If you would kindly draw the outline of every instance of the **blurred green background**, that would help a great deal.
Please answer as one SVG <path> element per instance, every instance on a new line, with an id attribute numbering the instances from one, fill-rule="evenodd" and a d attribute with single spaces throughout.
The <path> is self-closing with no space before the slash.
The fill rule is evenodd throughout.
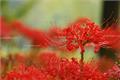
<path id="1" fill-rule="evenodd" d="M 52 25 L 55 24 L 59 25 L 60 26 L 64 26 L 72 21 L 73 21 L 80 17 L 87 17 L 91 19 L 95 22 L 99 24 L 101 19 L 101 12 L 102 4 L 102 0 L 8 0 L 8 4 L 9 12 L 6 12 L 7 13 L 11 16 L 15 14 L 15 12 L 20 12 L 17 14 L 21 14 L 22 16 L 20 18 L 22 21 L 29 25 L 33 26 L 37 28 L 47 28 Z M 4 3 L 7 0 L 3 0 Z M 24 10 L 21 9 L 25 8 L 24 9 Z M 26 5 L 27 3 L 27 7 Z M 5 10 L 7 11 L 7 9 Z M 20 9 L 22 10 L 19 10 Z"/>
<path id="2" fill-rule="evenodd" d="M 65 26 L 68 23 L 75 20 L 76 19 L 80 17 L 87 17 L 91 19 L 97 23 L 100 23 L 101 11 L 102 3 L 101 5 L 101 0 L 39 0 L 36 4 L 29 12 L 24 18 L 23 16 L 23 19 L 26 23 L 31 25 L 34 26 L 42 28 L 45 28 L 51 26 L 52 24 L 56 24 L 61 26 Z"/>

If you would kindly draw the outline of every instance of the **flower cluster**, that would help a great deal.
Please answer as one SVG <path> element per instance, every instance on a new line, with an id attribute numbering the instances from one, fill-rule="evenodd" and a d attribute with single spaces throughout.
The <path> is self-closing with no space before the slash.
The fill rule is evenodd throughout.
<path id="1" fill-rule="evenodd" d="M 79 48 L 81 49 L 81 53 L 84 53 L 85 49 L 84 50 L 84 46 L 90 43 L 93 43 L 95 46 L 95 52 L 97 52 L 98 51 L 100 47 L 112 47 L 112 49 L 114 45 L 114 48 L 116 44 L 115 42 L 118 42 L 120 45 L 120 33 L 119 31 L 114 29 L 115 28 L 108 28 L 104 29 L 100 28 L 100 26 L 95 24 L 95 23 L 90 20 L 86 18 L 81 18 L 79 19 L 73 23 L 69 25 L 67 25 L 69 26 L 63 29 L 55 28 L 51 31 L 51 32 L 53 36 L 57 35 L 55 36 L 62 38 L 62 41 L 60 38 L 58 41 L 61 40 L 61 42 L 64 42 L 64 44 L 69 51 L 75 50 Z M 118 44 L 117 47 L 119 47 Z M 114 37 L 114 41 L 113 40 Z"/>
<path id="2" fill-rule="evenodd" d="M 8 27 L 10 26 L 6 21 L 4 18 L 5 17 L 0 17 L 0 38 L 6 39 L 10 37 L 11 33 L 11 29 Z"/>
<path id="3" fill-rule="evenodd" d="M 63 29 L 55 28 L 51 29 L 46 32 L 41 30 L 37 30 L 30 28 L 22 23 L 22 22 L 15 20 L 11 22 L 9 22 L 9 26 L 11 26 L 6 28 L 9 28 L 14 29 L 19 33 L 28 38 L 32 41 L 33 45 L 41 47 L 56 46 L 56 45 L 61 47 L 62 46 L 66 46 L 63 48 L 67 48 L 70 52 L 71 51 L 75 50 L 79 48 L 81 49 L 81 53 L 84 53 L 85 49 L 84 50 L 84 46 L 90 43 L 93 43 L 95 46 L 95 52 L 97 52 L 98 51 L 100 47 L 104 47 L 108 46 L 114 48 L 120 48 L 119 45 L 114 45 L 117 43 L 115 42 L 119 42 L 116 44 L 120 44 L 120 31 L 116 30 L 113 28 L 111 28 L 101 29 L 99 25 L 97 25 L 93 22 L 87 18 L 81 18 L 70 24 L 65 28 Z M 1 17 L 0 23 L 1 21 L 2 27 L 7 26 L 7 22 L 5 22 Z M 4 31 L 2 31 L 4 35 L 8 34 L 10 31 L 10 29 L 6 29 L 5 27 Z M 114 42 L 113 40 L 114 37 Z"/>
<path id="4" fill-rule="evenodd" d="M 95 51 L 96 53 L 99 49 L 99 48 L 103 47 L 120 49 L 120 33 L 118 30 L 111 28 L 101 29 L 100 27 L 90 20 L 86 18 L 82 18 L 70 24 L 65 28 L 64 29 L 54 28 L 46 32 L 45 31 L 37 30 L 32 29 L 23 24 L 19 21 L 16 21 L 10 22 L 9 26 L 12 28 L 13 28 L 18 32 L 28 38 L 33 42 L 33 45 L 36 45 L 40 47 L 46 47 L 51 46 L 58 47 L 56 48 L 63 46 L 61 47 L 65 48 L 70 51 L 73 51 L 79 48 L 81 49 L 81 60 L 75 58 L 69 59 L 65 58 L 61 58 L 56 55 L 56 53 L 52 52 L 45 52 L 38 54 L 33 57 L 33 55 L 25 57 L 24 55 L 16 55 L 15 58 L 11 57 L 10 58 L 13 62 L 13 67 L 15 62 L 15 63 L 21 63 L 16 65 L 25 64 L 26 64 L 30 62 L 29 66 L 22 65 L 18 67 L 19 66 L 14 65 L 17 67 L 16 68 L 7 73 L 3 79 L 4 80 L 100 80 L 119 79 L 120 77 L 120 71 L 119 67 L 115 67 L 107 72 L 103 73 L 99 71 L 98 67 L 96 66 L 93 67 L 91 63 L 84 63 L 83 60 L 83 54 L 85 51 L 84 47 L 89 44 L 91 44 L 91 43 L 95 45 Z M 4 23 L 5 27 L 6 26 L 3 20 L 0 20 L 0 22 Z M 35 66 L 30 66 L 32 64 Z M 1 37 L 1 33 L 0 35 Z M 113 39 L 114 37 L 114 41 Z M 32 60 L 31 58 L 32 56 Z"/>
<path id="5" fill-rule="evenodd" d="M 58 79 L 63 80 L 86 80 L 90 79 L 95 80 L 103 80 L 101 79 L 106 80 L 109 78 L 105 75 L 103 74 L 105 73 L 101 73 L 97 68 L 96 66 L 96 68 L 91 66 L 92 65 L 91 63 L 87 63 L 83 65 L 80 61 L 74 58 L 70 59 L 63 58 L 59 58 L 59 57 L 53 54 L 52 54 L 51 58 L 49 54 L 48 56 L 46 55 L 48 57 L 50 58 L 45 58 L 48 60 L 43 59 L 46 61 L 47 61 L 48 64 L 45 66 L 43 67 L 46 67 L 45 71 L 56 80 L 60 80 Z"/>
<path id="6" fill-rule="evenodd" d="M 120 78 L 120 68 L 116 65 L 111 68 L 113 69 L 107 70 L 109 71 L 105 74 L 108 75 L 109 78 L 115 80 L 119 80 Z"/>
<path id="7" fill-rule="evenodd" d="M 71 60 L 65 59 L 67 58 L 62 59 L 54 55 L 55 56 L 44 55 L 50 58 L 46 58 L 43 60 L 47 59 L 48 62 L 43 66 L 42 66 L 39 68 L 31 66 L 33 67 L 27 67 L 23 66 L 23 65 L 9 72 L 8 73 L 3 80 L 91 80 L 89 79 L 94 80 L 108 80 L 108 77 L 102 73 L 96 68 L 91 67 L 91 65 L 89 64 L 84 64 L 82 68 L 81 66 L 81 62 L 80 64 L 79 60 L 75 59 L 69 59 Z M 43 58 L 43 55 L 42 56 Z"/>
<path id="8" fill-rule="evenodd" d="M 93 22 L 86 18 L 81 18 L 83 19 L 80 19 L 69 25 L 68 28 L 64 29 L 66 40 L 66 42 L 67 40 L 66 45 L 69 50 L 73 50 L 74 49 L 79 48 L 81 49 L 81 53 L 84 53 L 85 49 L 84 51 L 84 45 L 86 45 L 88 43 L 92 43 L 96 44 L 96 49 L 102 44 L 106 44 L 106 41 L 105 43 L 102 37 L 102 34 L 104 34 L 100 31 L 102 31 L 98 25 L 97 25 Z"/>
<path id="9" fill-rule="evenodd" d="M 22 65 L 12 71 L 9 72 L 3 80 L 47 80 L 45 76 L 41 71 L 41 70 L 38 69 L 32 66 L 31 67 L 27 67 Z"/>
<path id="10" fill-rule="evenodd" d="M 120 30 L 118 25 L 118 29 L 116 26 L 112 26 L 108 28 L 105 28 L 103 31 L 104 34 L 103 35 L 105 39 L 105 40 L 109 42 L 108 46 L 113 49 L 117 51 L 118 50 L 120 50 Z"/>

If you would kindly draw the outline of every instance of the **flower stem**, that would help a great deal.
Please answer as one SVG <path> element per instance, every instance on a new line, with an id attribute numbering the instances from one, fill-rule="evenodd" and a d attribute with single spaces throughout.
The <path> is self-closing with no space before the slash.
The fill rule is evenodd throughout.
<path id="1" fill-rule="evenodd" d="M 81 63 L 81 70 L 83 68 L 84 62 L 84 55 L 85 54 L 81 53 L 81 61 L 80 59 Z"/>
<path id="2" fill-rule="evenodd" d="M 81 60 L 82 64 L 84 60 L 84 55 L 85 54 L 81 53 Z"/>
<path id="3" fill-rule="evenodd" d="M 82 80 L 83 76 L 83 72 L 84 60 L 84 54 L 83 53 L 79 53 L 81 54 L 81 60 L 80 61 L 81 65 L 80 63 L 81 74 L 80 75 Z"/>

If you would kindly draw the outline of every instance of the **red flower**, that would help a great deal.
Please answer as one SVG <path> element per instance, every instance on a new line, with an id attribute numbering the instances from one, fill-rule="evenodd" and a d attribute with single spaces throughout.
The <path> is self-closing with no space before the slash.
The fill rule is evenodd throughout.
<path id="1" fill-rule="evenodd" d="M 8 73 L 4 79 L 5 80 L 47 80 L 46 76 L 44 75 L 42 71 L 36 68 L 31 66 L 31 67 L 20 66 L 20 67 Z"/>
<path id="2" fill-rule="evenodd" d="M 60 70 L 59 75 L 60 73 L 60 78 L 63 80 L 90 80 L 88 79 L 95 80 L 107 80 L 107 77 L 96 68 L 94 68 L 90 65 L 92 64 L 84 64 L 82 68 L 81 65 L 81 63 L 74 59 L 70 60 L 65 60 L 67 59 L 63 60 L 62 61 L 60 64 Z"/>
<path id="3" fill-rule="evenodd" d="M 109 47 L 115 50 L 120 50 L 120 31 L 119 26 L 111 26 L 111 27 L 104 29 L 104 32 L 103 30 L 105 40 L 109 42 L 108 47 Z"/>
<path id="4" fill-rule="evenodd" d="M 15 60 L 14 58 L 15 62 L 17 62 L 17 64 L 25 63 L 27 60 L 26 56 L 22 53 L 18 53 L 14 55 Z"/>
<path id="5" fill-rule="evenodd" d="M 120 68 L 116 65 L 112 67 L 113 68 L 109 70 L 106 72 L 106 76 L 107 74 L 109 78 L 115 80 L 119 80 L 120 78 Z"/>
<path id="6" fill-rule="evenodd" d="M 48 75 L 46 76 L 50 76 L 54 79 L 51 80 L 86 80 L 90 79 L 95 80 L 106 80 L 108 79 L 106 75 L 103 74 L 105 73 L 102 73 L 96 68 L 91 65 L 93 64 L 83 64 L 85 65 L 81 64 L 81 62 L 80 61 L 74 58 L 69 60 L 70 59 L 62 58 L 60 59 L 59 57 L 54 54 L 49 54 L 51 53 L 47 54 L 47 52 L 44 56 L 44 53 L 41 58 L 42 60 L 44 57 L 44 61 L 47 62 L 45 66 L 44 67 L 44 72 Z M 83 65 L 83 67 L 80 66 Z"/>
<path id="7" fill-rule="evenodd" d="M 6 39 L 10 38 L 11 34 L 11 31 L 10 26 L 5 20 L 3 17 L 0 17 L 0 38 Z"/>
<path id="8" fill-rule="evenodd" d="M 110 47 L 114 46 L 115 48 L 116 43 L 113 43 L 116 42 L 120 43 L 120 32 L 116 30 L 115 31 L 111 29 L 101 29 L 100 26 L 96 25 L 95 23 L 90 20 L 86 18 L 82 18 L 80 19 L 79 19 L 73 23 L 69 25 L 68 26 L 67 28 L 63 29 L 64 30 L 58 29 L 54 30 L 54 35 L 57 35 L 55 36 L 60 37 L 58 41 L 59 41 L 63 42 L 67 49 L 71 51 L 74 50 L 78 49 L 79 48 L 81 49 L 81 53 L 84 53 L 85 49 L 84 50 L 84 46 L 90 43 L 93 43 L 95 46 L 95 52 L 97 52 L 98 51 L 100 47 Z M 113 41 L 113 37 L 110 35 L 113 35 L 115 39 L 114 38 L 114 42 Z"/>
<path id="9" fill-rule="evenodd" d="M 29 67 L 21 66 L 18 68 L 9 72 L 3 80 L 15 80 L 13 79 L 20 80 L 90 80 L 88 79 L 95 80 L 108 80 L 108 78 L 105 74 L 100 72 L 97 68 L 91 66 L 91 64 L 84 64 L 82 68 L 81 67 L 81 62 L 80 64 L 79 60 L 73 59 L 67 60 L 69 59 L 59 59 L 59 61 L 52 57 L 50 58 L 49 58 L 48 62 L 49 62 L 46 66 L 42 67 L 39 69 L 36 68 L 32 66 L 33 67 Z"/>
<path id="10" fill-rule="evenodd" d="M 81 60 L 73 59 L 75 58 L 71 59 L 62 58 L 58 57 L 55 53 L 51 52 L 43 52 L 43 54 L 39 55 L 38 56 L 39 60 L 41 64 L 39 68 L 39 69 L 35 67 L 29 67 L 21 66 L 15 69 L 10 72 L 5 76 L 4 80 L 108 80 L 109 77 L 118 77 L 119 80 L 119 68 L 113 68 L 113 71 L 109 71 L 109 72 L 105 74 L 100 72 L 97 67 L 93 67 L 92 64 L 88 63 L 90 64 L 83 63 L 83 54 L 85 50 L 84 48 L 86 44 L 93 43 L 95 46 L 95 51 L 98 51 L 100 47 L 110 47 L 115 48 L 119 46 L 114 44 L 116 44 L 116 42 L 120 43 L 120 37 L 116 37 L 120 35 L 120 32 L 116 30 L 115 31 L 111 29 L 107 28 L 108 29 L 101 29 L 100 27 L 90 20 L 86 18 L 82 18 L 69 25 L 67 28 L 63 29 L 55 28 L 50 31 L 50 34 L 42 31 L 35 30 L 28 28 L 20 22 L 16 21 L 11 24 L 15 29 L 16 27 L 17 31 L 27 37 L 33 41 L 33 44 L 38 45 L 41 47 L 45 47 L 53 45 L 56 46 L 64 46 L 69 50 L 75 50 L 79 48 L 81 49 Z M 24 57 L 22 61 L 20 59 L 20 62 L 24 62 Z M 115 38 L 114 41 L 112 36 L 116 36 L 113 38 Z M 21 59 L 22 56 L 17 56 Z M 114 74 L 112 73 L 115 72 Z"/>
<path id="11" fill-rule="evenodd" d="M 54 52 L 50 51 L 43 51 L 45 52 L 41 52 L 41 53 L 37 55 L 39 60 L 37 61 L 40 61 L 42 65 L 47 66 L 50 64 L 53 64 L 51 65 L 56 64 L 58 63 L 56 62 L 60 60 L 60 59 L 58 55 Z"/>
<path id="12" fill-rule="evenodd" d="M 44 32 L 40 30 L 36 30 L 28 27 L 29 26 L 26 26 L 22 23 L 19 21 L 13 21 L 11 24 L 19 33 L 28 38 L 33 42 L 33 45 L 41 47 L 46 47 L 50 45 L 52 45 L 51 42 L 50 37 Z"/>

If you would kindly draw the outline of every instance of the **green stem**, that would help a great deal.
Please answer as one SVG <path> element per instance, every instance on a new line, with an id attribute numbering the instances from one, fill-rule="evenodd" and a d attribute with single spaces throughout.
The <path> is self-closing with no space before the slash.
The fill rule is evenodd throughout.
<path id="1" fill-rule="evenodd" d="M 84 61 L 84 55 L 85 54 L 81 53 L 81 63 L 85 62 Z"/>
<path id="2" fill-rule="evenodd" d="M 81 58 L 80 62 L 81 60 L 80 64 L 81 74 L 80 75 L 82 80 L 83 76 L 83 71 L 84 59 L 84 54 L 83 53 L 79 53 L 81 54 Z"/>

